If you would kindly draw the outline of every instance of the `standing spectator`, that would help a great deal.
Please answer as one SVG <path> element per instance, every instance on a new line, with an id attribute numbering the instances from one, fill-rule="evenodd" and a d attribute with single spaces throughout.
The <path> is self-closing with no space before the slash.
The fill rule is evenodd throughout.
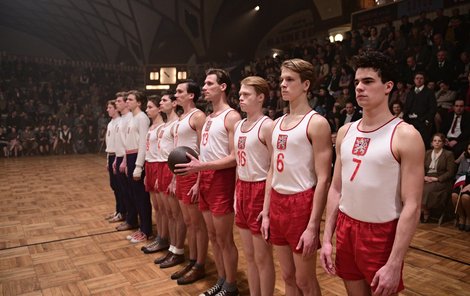
<path id="1" fill-rule="evenodd" d="M 449 17 L 444 15 L 443 13 L 443 9 L 441 8 L 440 8 L 436 10 L 436 18 L 433 19 L 432 23 L 433 31 L 437 33 L 445 34 L 446 33 L 449 21 Z"/>
<path id="2" fill-rule="evenodd" d="M 7 138 L 9 142 L 9 154 L 14 153 L 12 154 L 16 157 L 18 157 L 19 152 L 21 152 L 23 148 L 19 139 L 19 135 L 16 129 L 16 127 L 11 127 L 11 130 L 7 137 Z"/>
<path id="3" fill-rule="evenodd" d="M 425 145 L 429 145 L 431 141 L 432 128 L 436 111 L 436 99 L 433 91 L 424 86 L 425 79 L 423 72 L 416 73 L 414 78 L 415 86 L 413 90 L 408 93 L 405 104 L 404 119 L 406 122 L 411 124 L 418 130 L 422 137 Z"/>
<path id="4" fill-rule="evenodd" d="M 9 142 L 7 136 L 3 127 L 0 127 L 0 148 L 3 152 L 3 156 L 5 157 L 9 157 L 9 153 L 8 148 Z"/>
<path id="5" fill-rule="evenodd" d="M 68 125 L 64 124 L 61 130 L 59 130 L 58 143 L 58 149 L 61 153 L 65 154 L 69 154 L 72 153 L 72 142 L 72 133 Z"/>
<path id="6" fill-rule="evenodd" d="M 21 133 L 21 140 L 24 152 L 22 153 L 25 155 L 32 155 L 36 150 L 38 146 L 36 139 L 36 136 L 34 132 L 31 128 L 30 126 L 26 126 L 25 130 Z"/>
<path id="7" fill-rule="evenodd" d="M 41 155 L 45 155 L 49 153 L 50 145 L 49 139 L 49 135 L 47 131 L 46 130 L 44 125 L 41 125 L 38 133 L 37 136 L 39 152 Z"/>
<path id="8" fill-rule="evenodd" d="M 97 150 L 98 146 L 98 142 L 97 133 L 94 128 L 95 127 L 91 124 L 89 124 L 88 127 L 88 129 L 86 133 L 86 141 L 87 151 L 90 153 L 95 153 Z"/>
<path id="9" fill-rule="evenodd" d="M 73 135 L 73 147 L 75 152 L 79 154 L 84 154 L 88 152 L 86 144 L 87 142 L 87 136 L 84 130 L 83 126 L 79 125 L 77 129 L 77 133 Z"/>

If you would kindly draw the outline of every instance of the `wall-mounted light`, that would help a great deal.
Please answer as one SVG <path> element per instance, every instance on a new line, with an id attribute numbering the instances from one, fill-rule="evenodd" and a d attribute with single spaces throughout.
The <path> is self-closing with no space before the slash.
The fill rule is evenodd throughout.
<path id="1" fill-rule="evenodd" d="M 159 72 L 150 72 L 149 74 L 150 80 L 159 80 Z"/>
<path id="2" fill-rule="evenodd" d="M 166 90 L 170 89 L 170 85 L 146 85 L 146 89 L 149 90 Z"/>
<path id="3" fill-rule="evenodd" d="M 260 6 L 256 6 L 254 9 L 255 11 L 259 11 L 260 10 Z"/>
<path id="4" fill-rule="evenodd" d="M 335 41 L 340 41 L 340 43 L 343 39 L 343 35 L 338 33 L 338 35 L 337 33 L 334 37 L 334 41 L 337 42 Z"/>
<path id="5" fill-rule="evenodd" d="M 187 79 L 187 72 L 185 71 L 178 71 L 177 74 L 177 79 L 179 80 L 183 80 Z"/>

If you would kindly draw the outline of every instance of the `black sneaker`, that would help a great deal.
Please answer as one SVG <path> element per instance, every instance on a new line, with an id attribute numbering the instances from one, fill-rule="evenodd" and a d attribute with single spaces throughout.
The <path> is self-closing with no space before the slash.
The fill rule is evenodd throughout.
<path id="1" fill-rule="evenodd" d="M 224 289 L 220 290 L 215 296 L 238 296 L 239 294 L 239 292 L 237 288 L 235 291 L 228 291 Z"/>
<path id="2" fill-rule="evenodd" d="M 216 284 L 203 293 L 199 294 L 199 296 L 214 296 L 218 294 L 221 290 L 222 289 L 222 285 L 219 285 L 217 282 Z"/>

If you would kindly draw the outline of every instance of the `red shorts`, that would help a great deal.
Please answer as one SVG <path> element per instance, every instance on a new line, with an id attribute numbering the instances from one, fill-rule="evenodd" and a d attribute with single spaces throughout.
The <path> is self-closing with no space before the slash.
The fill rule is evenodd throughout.
<path id="1" fill-rule="evenodd" d="M 150 192 L 156 192 L 155 185 L 156 179 L 157 181 L 158 171 L 158 163 L 156 162 L 145 162 L 145 191 Z"/>
<path id="2" fill-rule="evenodd" d="M 305 191 L 289 195 L 279 193 L 272 189 L 271 192 L 269 219 L 270 219 L 270 240 L 273 245 L 289 245 L 294 253 L 302 253 L 303 249 L 297 250 L 296 248 L 301 236 L 307 227 L 309 222 L 313 206 L 314 189 L 309 189 Z M 321 247 L 318 232 L 318 243 L 317 250 Z"/>
<path id="3" fill-rule="evenodd" d="M 364 222 L 354 219 L 339 211 L 336 228 L 336 266 L 337 274 L 343 279 L 352 281 L 365 279 L 368 284 L 370 285 L 377 271 L 386 264 L 393 246 L 398 220 L 382 223 L 372 223 Z M 404 289 L 403 280 L 401 271 L 400 282 L 396 293 Z M 402 263 L 402 271 L 403 269 L 403 261 Z"/>
<path id="4" fill-rule="evenodd" d="M 176 197 L 180 200 L 185 204 L 193 204 L 192 200 L 192 196 L 188 195 L 188 194 L 190 190 L 195 184 L 197 182 L 197 178 L 198 174 L 194 174 L 181 176 L 176 175 Z"/>
<path id="5" fill-rule="evenodd" d="M 246 182 L 238 179 L 236 187 L 236 211 L 235 222 L 238 227 L 250 230 L 253 235 L 260 234 L 260 230 L 261 222 L 256 220 L 259 214 L 263 209 L 263 205 L 265 192 L 265 187 L 266 181 L 252 182 Z"/>
<path id="6" fill-rule="evenodd" d="M 236 174 L 235 168 L 230 168 L 214 171 L 202 171 L 200 176 L 199 193 L 199 209 L 202 211 L 209 211 L 216 216 L 220 216 L 225 215 L 234 211 L 233 203 L 234 203 L 235 178 Z"/>
<path id="7" fill-rule="evenodd" d="M 173 173 L 170 170 L 168 166 L 167 162 L 157 162 L 157 170 L 158 168 L 157 175 L 158 188 L 157 192 L 160 192 L 165 194 L 169 194 L 169 192 L 168 188 L 171 182 L 173 177 Z"/>

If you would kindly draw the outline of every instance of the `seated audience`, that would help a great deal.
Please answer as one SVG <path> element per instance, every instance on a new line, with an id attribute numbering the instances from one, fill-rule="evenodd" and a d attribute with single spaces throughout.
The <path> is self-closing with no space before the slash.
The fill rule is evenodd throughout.
<path id="1" fill-rule="evenodd" d="M 457 182 L 459 182 L 459 178 L 464 176 L 464 180 L 461 184 L 457 184 L 452 193 L 452 201 L 457 214 L 457 221 L 456 225 L 459 230 L 470 232 L 470 180 L 467 181 L 467 177 L 470 179 L 470 142 L 468 142 L 466 148 L 463 159 L 460 162 L 456 176 Z"/>
<path id="2" fill-rule="evenodd" d="M 443 119 L 440 131 L 442 133 L 446 136 L 445 147 L 453 152 L 455 158 L 457 158 L 461 155 L 465 148 L 466 143 L 470 138 L 470 112 L 464 109 L 464 102 L 461 98 L 454 101 L 453 112 L 447 114 Z"/>

